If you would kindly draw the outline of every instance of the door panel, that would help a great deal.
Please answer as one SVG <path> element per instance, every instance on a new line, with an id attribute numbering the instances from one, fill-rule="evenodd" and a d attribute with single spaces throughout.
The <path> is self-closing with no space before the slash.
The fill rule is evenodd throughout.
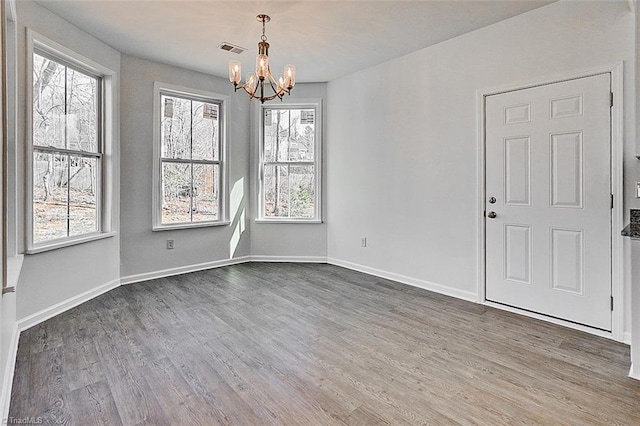
<path id="1" fill-rule="evenodd" d="M 551 264 L 552 276 L 551 285 L 554 290 L 559 290 L 572 292 L 579 295 L 584 295 L 584 285 L 582 273 L 584 265 L 583 234 L 581 230 L 551 229 Z"/>
<path id="2" fill-rule="evenodd" d="M 582 132 L 571 132 L 560 134 L 551 134 L 551 191 L 552 207 L 567 207 L 582 208 L 582 193 L 583 183 L 582 166 L 583 162 L 582 155 Z"/>
<path id="3" fill-rule="evenodd" d="M 486 211 L 496 213 L 486 218 L 486 299 L 605 330 L 611 330 L 610 298 L 611 294 L 610 117 L 610 73 L 490 96 L 486 100 Z M 488 203 L 493 196 L 496 203 Z"/>
<path id="4" fill-rule="evenodd" d="M 530 284 L 531 270 L 531 250 L 530 227 L 517 225 L 505 225 L 505 268 L 505 279 L 526 284 Z"/>
<path id="5" fill-rule="evenodd" d="M 530 205 L 530 137 L 518 137 L 514 138 L 505 138 L 505 202 L 509 205 Z"/>

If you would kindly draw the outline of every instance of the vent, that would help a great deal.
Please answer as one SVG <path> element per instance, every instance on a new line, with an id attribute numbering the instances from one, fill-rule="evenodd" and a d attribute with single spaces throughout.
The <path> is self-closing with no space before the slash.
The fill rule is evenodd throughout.
<path id="1" fill-rule="evenodd" d="M 232 53 L 239 54 L 245 51 L 246 49 L 242 47 L 231 44 L 227 42 L 223 42 L 222 44 L 218 46 L 221 50 L 227 51 Z"/>

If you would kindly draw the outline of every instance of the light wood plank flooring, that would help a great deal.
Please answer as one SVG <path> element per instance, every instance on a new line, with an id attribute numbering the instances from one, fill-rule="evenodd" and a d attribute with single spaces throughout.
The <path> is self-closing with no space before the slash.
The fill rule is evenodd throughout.
<path id="1" fill-rule="evenodd" d="M 41 417 L 45 424 L 171 425 L 260 424 L 323 425 L 431 424 L 609 424 L 640 425 L 640 382 L 628 378 L 629 350 L 625 345 L 564 328 L 329 265 L 250 263 L 123 286 L 21 333 L 10 410 L 11 418 Z"/>

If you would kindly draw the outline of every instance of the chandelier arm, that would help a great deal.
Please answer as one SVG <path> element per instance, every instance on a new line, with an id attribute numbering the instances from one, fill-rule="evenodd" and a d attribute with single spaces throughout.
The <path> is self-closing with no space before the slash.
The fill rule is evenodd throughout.
<path id="1" fill-rule="evenodd" d="M 279 89 L 277 88 L 277 84 L 274 79 L 269 69 L 269 71 L 268 78 L 271 89 L 278 98 L 282 99 L 283 91 L 284 93 L 283 89 Z"/>
<path id="2" fill-rule="evenodd" d="M 258 99 L 258 97 L 253 94 L 254 93 L 249 92 L 247 88 L 245 87 L 246 85 L 246 81 L 245 84 L 242 85 L 237 88 L 240 89 L 244 89 L 244 91 L 251 97 L 249 98 L 254 98 Z"/>
<path id="3" fill-rule="evenodd" d="M 234 86 L 236 90 L 243 89 L 248 92 L 247 88 L 246 90 L 246 86 L 248 82 L 249 81 L 245 81 L 243 84 L 239 85 L 234 85 Z"/>
<path id="4" fill-rule="evenodd" d="M 275 82 L 270 74 L 270 78 L 268 78 L 269 84 L 274 93 L 273 95 L 268 96 L 264 96 L 264 85 L 261 80 L 257 86 L 256 84 L 256 89 L 253 93 L 248 90 L 246 86 L 248 82 L 245 82 L 244 84 L 237 86 L 237 89 L 243 89 L 249 95 L 251 99 L 256 99 L 262 102 L 273 100 L 277 97 L 282 100 L 284 95 L 290 92 L 283 88 L 282 90 L 278 91 L 275 86 Z M 259 85 L 261 89 L 261 96 L 257 96 L 256 93 Z"/>
<path id="5" fill-rule="evenodd" d="M 262 104 L 263 103 L 266 101 L 269 101 L 275 99 L 276 95 L 274 93 L 274 95 L 263 97 L 265 96 L 257 96 L 254 91 L 254 93 L 249 92 L 246 88 L 244 88 L 246 93 L 249 95 L 250 99 L 253 99 L 260 100 Z"/>
<path id="6" fill-rule="evenodd" d="M 274 94 L 269 96 L 261 98 L 261 102 L 269 101 L 275 99 L 277 96 L 277 94 Z"/>
<path id="7" fill-rule="evenodd" d="M 277 95 L 275 94 L 264 98 L 264 101 L 269 101 L 275 99 Z"/>

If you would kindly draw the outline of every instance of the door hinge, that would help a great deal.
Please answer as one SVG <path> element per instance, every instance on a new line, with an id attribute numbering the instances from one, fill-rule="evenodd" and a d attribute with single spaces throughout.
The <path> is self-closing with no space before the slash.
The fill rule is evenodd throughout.
<path id="1" fill-rule="evenodd" d="M 610 92 L 610 107 L 613 107 L 614 103 L 614 96 L 613 92 Z"/>
<path id="2" fill-rule="evenodd" d="M 614 299 L 612 295 L 610 298 L 610 303 L 611 311 L 615 310 L 614 309 Z"/>
<path id="3" fill-rule="evenodd" d="M 610 208 L 613 209 L 614 207 L 614 195 L 612 194 L 610 194 Z"/>

